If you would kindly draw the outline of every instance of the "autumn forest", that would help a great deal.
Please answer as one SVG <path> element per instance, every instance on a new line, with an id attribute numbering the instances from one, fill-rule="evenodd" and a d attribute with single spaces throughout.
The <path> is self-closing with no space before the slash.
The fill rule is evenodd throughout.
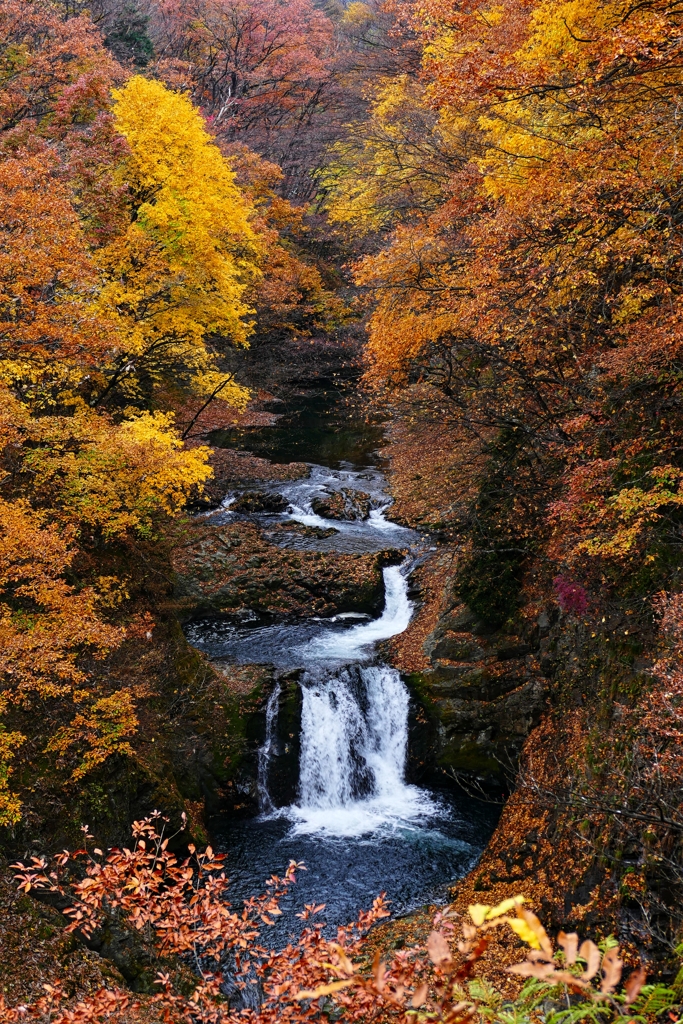
<path id="1" fill-rule="evenodd" d="M 683 7 L 664 0 L 0 0 L 0 1024 L 385 1022 L 502 1024 L 678 1021 L 683 1014 L 683 218 L 683 172 L 679 148 L 683 94 Z"/>

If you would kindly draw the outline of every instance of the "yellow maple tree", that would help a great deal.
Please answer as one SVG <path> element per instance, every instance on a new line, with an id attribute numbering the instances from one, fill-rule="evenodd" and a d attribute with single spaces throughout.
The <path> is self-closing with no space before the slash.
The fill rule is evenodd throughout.
<path id="1" fill-rule="evenodd" d="M 127 231 L 99 250 L 97 258 L 105 279 L 96 303 L 99 311 L 114 323 L 118 339 L 117 351 L 105 373 L 106 383 L 98 399 L 98 404 L 116 388 L 134 399 L 150 392 L 159 383 L 171 381 L 202 393 L 216 385 L 201 383 L 218 368 L 206 340 L 211 335 L 226 337 L 234 344 L 245 345 L 252 329 L 251 310 L 243 298 L 246 287 L 258 277 L 261 241 L 251 222 L 253 211 L 235 183 L 234 174 L 209 135 L 200 114 L 186 97 L 172 92 L 158 82 L 135 76 L 121 89 L 113 92 L 116 129 L 124 136 L 131 151 L 120 170 L 130 198 L 131 219 Z M 246 402 L 248 392 L 233 382 L 220 396 L 238 407 Z"/>

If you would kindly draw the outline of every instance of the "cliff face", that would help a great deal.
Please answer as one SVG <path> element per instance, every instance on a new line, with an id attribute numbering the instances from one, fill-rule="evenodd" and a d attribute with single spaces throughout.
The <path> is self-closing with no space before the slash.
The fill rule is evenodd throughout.
<path id="1" fill-rule="evenodd" d="M 518 758 L 522 744 L 544 708 L 546 685 L 539 664 L 539 630 L 530 630 L 528 636 L 493 634 L 463 605 L 448 612 L 427 637 L 423 648 L 430 664 L 423 671 L 409 673 L 406 678 L 432 724 L 434 765 L 449 775 L 466 773 L 491 782 L 505 780 Z"/>
<path id="2" fill-rule="evenodd" d="M 474 796 L 505 802 L 498 827 L 475 871 L 455 887 L 456 905 L 461 909 L 474 902 L 495 903 L 516 893 L 525 893 L 554 928 L 618 936 L 634 955 L 656 961 L 664 973 L 683 926 L 683 849 L 680 816 L 680 774 L 659 763 L 660 752 L 678 765 L 671 747 L 681 713 L 661 706 L 675 699 L 676 685 L 663 685 L 653 668 L 667 642 L 653 621 L 651 597 L 634 578 L 620 585 L 604 580 L 582 610 L 564 610 L 553 583 L 553 561 L 545 556 L 543 522 L 524 538 L 527 553 L 516 564 L 488 549 L 474 559 L 477 547 L 486 548 L 482 506 L 477 504 L 476 459 L 441 423 L 428 426 L 398 415 L 389 431 L 390 476 L 396 503 L 391 515 L 429 537 L 433 548 L 413 573 L 413 593 L 420 606 L 408 630 L 388 644 L 387 656 L 405 675 L 414 695 L 411 774 L 434 784 L 455 781 Z M 505 962 L 505 950 L 494 949 L 491 958 Z M 475 595 L 476 615 L 462 600 Z M 521 528 L 510 509 L 509 530 Z"/>
<path id="3" fill-rule="evenodd" d="M 437 785 L 452 785 L 455 781 L 474 782 L 505 791 L 514 777 L 522 745 L 546 707 L 548 683 L 542 662 L 551 624 L 546 613 L 526 614 L 504 629 L 493 629 L 461 603 L 453 591 L 453 580 L 458 554 L 447 544 L 439 546 L 413 573 L 412 593 L 417 605 L 416 614 L 407 631 L 387 644 L 387 658 L 402 671 L 412 693 L 415 710 L 412 727 L 410 771 L 414 779 Z"/>

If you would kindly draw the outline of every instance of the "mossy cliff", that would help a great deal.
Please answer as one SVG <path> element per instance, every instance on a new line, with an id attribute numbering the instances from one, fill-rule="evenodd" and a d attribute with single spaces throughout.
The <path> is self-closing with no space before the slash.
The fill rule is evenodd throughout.
<path id="1" fill-rule="evenodd" d="M 546 707 L 547 681 L 540 662 L 542 637 L 547 631 L 544 618 L 518 617 L 497 629 L 467 608 L 453 590 L 453 551 L 446 545 L 441 546 L 413 572 L 412 588 L 418 611 L 406 632 L 387 643 L 387 658 L 401 670 L 412 694 L 414 711 L 411 721 L 410 770 L 412 777 L 437 786 L 472 779 L 501 791 L 506 788 L 515 772 L 522 745 Z"/>
<path id="2" fill-rule="evenodd" d="M 415 728 L 412 758 L 416 757 L 416 744 L 421 750 L 425 776 L 443 784 L 445 775 L 473 775 L 490 783 L 504 783 L 514 769 L 524 740 L 544 708 L 546 684 L 538 663 L 538 644 L 536 640 L 496 633 L 485 636 L 474 632 L 480 624 L 471 612 L 462 607 L 442 618 L 424 645 L 430 664 L 422 670 L 406 673 L 406 680 L 421 711 L 422 730 Z"/>
<path id="3" fill-rule="evenodd" d="M 184 811 L 189 818 L 189 834 L 199 841 L 207 839 L 206 817 L 220 809 L 243 813 L 256 807 L 256 756 L 265 731 L 265 703 L 275 681 L 268 667 L 235 668 L 229 672 L 218 671 L 198 652 L 189 647 L 175 615 L 157 607 L 153 643 L 139 638 L 125 644 L 105 666 L 113 679 L 123 678 L 136 687 L 138 726 L 128 754 L 111 756 L 97 769 L 78 781 L 71 778 L 71 764 L 38 753 L 47 745 L 42 720 L 15 711 L 11 721 L 29 737 L 16 760 L 16 779 L 24 813 L 18 826 L 4 831 L 3 844 L 8 855 L 37 853 L 78 842 L 80 825 L 88 824 L 101 843 L 128 841 L 130 823 L 159 808 L 176 828 Z"/>

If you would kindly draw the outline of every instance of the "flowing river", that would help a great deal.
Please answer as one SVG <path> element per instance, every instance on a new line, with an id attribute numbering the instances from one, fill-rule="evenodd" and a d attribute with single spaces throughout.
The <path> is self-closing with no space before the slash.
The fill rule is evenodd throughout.
<path id="1" fill-rule="evenodd" d="M 399 672 L 378 657 L 377 644 L 406 630 L 415 609 L 409 595 L 409 574 L 426 543 L 418 534 L 392 522 L 385 479 L 371 450 L 358 457 L 359 445 L 354 443 L 355 465 L 340 458 L 334 467 L 311 463 L 308 478 L 260 485 L 259 489 L 280 498 L 281 512 L 255 512 L 248 517 L 284 546 L 343 552 L 402 551 L 403 561 L 384 568 L 385 609 L 377 619 L 352 611 L 329 618 L 264 624 L 256 614 L 250 623 L 207 618 L 186 625 L 188 641 L 221 664 L 272 664 L 281 670 L 298 670 L 302 697 L 298 797 L 290 806 L 276 807 L 269 792 L 269 766 L 275 752 L 279 685 L 268 698 L 266 738 L 259 755 L 260 816 L 251 819 L 218 821 L 213 827 L 215 844 L 227 854 L 234 903 L 260 891 L 264 880 L 293 859 L 307 865 L 285 903 L 276 930 L 280 940 L 296 928 L 295 913 L 308 903 L 325 904 L 324 920 L 334 926 L 350 920 L 384 890 L 396 915 L 445 897 L 447 886 L 473 867 L 496 822 L 496 809 L 447 790 L 433 792 L 405 781 L 409 741 L 410 693 Z M 332 520 L 315 509 L 335 495 L 364 506 L 364 515 Z M 228 494 L 214 516 L 227 522 L 241 514 L 231 510 L 237 495 Z M 313 528 L 287 534 L 286 523 Z"/>

